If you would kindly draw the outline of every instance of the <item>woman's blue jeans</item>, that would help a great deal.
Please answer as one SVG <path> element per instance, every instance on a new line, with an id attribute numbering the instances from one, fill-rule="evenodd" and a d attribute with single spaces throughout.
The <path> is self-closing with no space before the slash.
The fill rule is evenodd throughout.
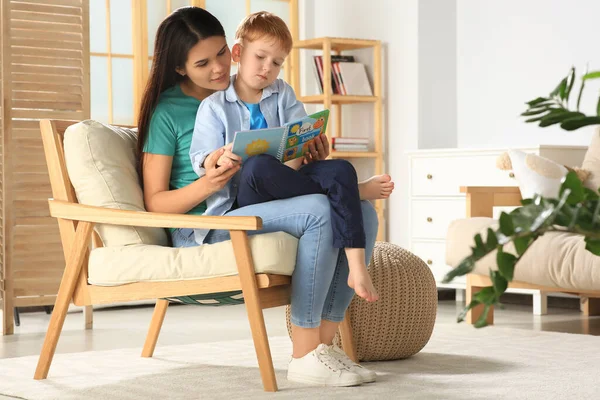
<path id="1" fill-rule="evenodd" d="M 238 208 L 227 213 L 228 216 L 258 216 L 262 218 L 263 228 L 258 231 L 248 231 L 248 235 L 283 231 L 299 239 L 296 267 L 292 277 L 291 321 L 294 325 L 305 328 L 319 327 L 321 319 L 337 322 L 342 321 L 355 292 L 347 284 L 349 269 L 344 250 L 333 247 L 330 203 L 325 195 L 315 194 L 267 202 Z M 366 239 L 365 253 L 367 265 L 370 261 L 378 229 L 378 219 L 374 208 L 370 202 L 362 201 L 361 206 Z M 197 246 L 192 229 L 179 229 L 172 232 L 173 246 L 178 247 L 188 247 Z M 230 239 L 229 232 L 222 230 L 211 230 L 204 242 L 210 244 Z"/>

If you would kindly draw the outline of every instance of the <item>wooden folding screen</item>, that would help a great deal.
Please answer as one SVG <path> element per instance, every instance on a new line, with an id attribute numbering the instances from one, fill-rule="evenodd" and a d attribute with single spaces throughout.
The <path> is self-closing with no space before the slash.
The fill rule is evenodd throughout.
<path id="1" fill-rule="evenodd" d="M 89 72 L 89 8 L 87 0 L 0 0 L 0 95 L 0 234 L 0 293 L 3 300 L 3 334 L 13 334 L 13 307 L 54 304 L 64 266 L 64 261 L 57 221 L 49 216 L 47 198 L 52 197 L 39 126 L 39 119 L 83 120 L 90 117 Z"/>

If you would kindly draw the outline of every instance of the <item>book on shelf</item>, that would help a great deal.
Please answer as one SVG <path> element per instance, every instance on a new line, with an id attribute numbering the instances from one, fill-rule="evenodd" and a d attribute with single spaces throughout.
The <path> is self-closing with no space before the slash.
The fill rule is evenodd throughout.
<path id="1" fill-rule="evenodd" d="M 332 147 L 334 151 L 345 151 L 356 152 L 360 151 L 365 152 L 369 151 L 369 139 L 367 138 L 336 137 L 332 138 Z"/>
<path id="2" fill-rule="evenodd" d="M 355 137 L 336 137 L 332 138 L 332 143 L 335 144 L 363 144 L 368 145 L 369 141 L 369 139 L 367 138 Z"/>
<path id="3" fill-rule="evenodd" d="M 354 62 L 355 60 L 354 56 L 350 55 L 331 55 L 331 61 L 332 65 L 331 72 L 331 78 L 332 94 L 343 94 L 340 91 L 340 77 L 336 73 L 334 69 L 333 64 L 340 62 Z M 317 82 L 320 92 L 323 93 L 323 81 L 324 83 L 323 74 L 324 69 L 323 66 L 323 56 L 317 55 L 313 57 L 315 67 L 314 70 L 316 72 Z"/>
<path id="4" fill-rule="evenodd" d="M 369 149 L 367 145 L 337 145 L 333 147 L 334 152 L 335 151 L 354 152 L 367 152 L 370 150 Z"/>
<path id="5" fill-rule="evenodd" d="M 364 64 L 355 62 L 338 62 L 336 67 L 338 68 L 343 81 L 344 94 L 348 95 L 367 96 L 372 96 L 373 94 L 368 78 L 365 66 Z"/>
<path id="6" fill-rule="evenodd" d="M 373 94 L 364 63 L 355 62 L 354 56 L 331 55 L 331 79 L 332 93 L 338 95 L 372 96 Z M 320 93 L 324 93 L 323 86 L 324 79 L 323 76 L 323 57 L 319 55 L 313 57 L 314 61 L 313 70 Z"/>
<path id="7" fill-rule="evenodd" d="M 236 132 L 233 143 L 232 152 L 242 158 L 242 162 L 246 161 L 249 157 L 260 154 L 269 154 L 281 161 L 284 162 L 301 157 L 307 152 L 309 143 L 317 136 L 325 132 L 329 116 L 329 110 L 325 109 L 279 127 L 253 130 L 241 131 Z"/>

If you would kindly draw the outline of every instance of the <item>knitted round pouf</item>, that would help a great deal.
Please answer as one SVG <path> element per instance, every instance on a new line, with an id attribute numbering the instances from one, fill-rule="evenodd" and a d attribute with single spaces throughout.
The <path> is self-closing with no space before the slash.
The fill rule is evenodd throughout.
<path id="1" fill-rule="evenodd" d="M 431 336 L 436 318 L 437 304 L 437 290 L 433 275 L 425 262 L 410 252 L 390 243 L 376 242 L 371 262 L 368 268 L 371 278 L 380 298 L 376 303 L 368 303 L 355 295 L 349 308 L 353 336 L 359 361 L 395 360 L 409 357 L 419 352 L 427 343 Z M 290 310 L 288 305 L 286 312 L 288 332 L 291 337 Z M 333 342 L 340 345 L 339 332 Z"/>

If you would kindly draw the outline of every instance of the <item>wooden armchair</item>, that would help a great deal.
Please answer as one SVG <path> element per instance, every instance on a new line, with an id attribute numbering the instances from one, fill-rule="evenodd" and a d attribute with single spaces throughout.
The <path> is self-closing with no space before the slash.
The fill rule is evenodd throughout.
<path id="1" fill-rule="evenodd" d="M 466 194 L 466 213 L 468 218 L 475 217 L 493 217 L 493 207 L 513 207 L 520 206 L 522 197 L 518 187 L 461 187 L 461 192 Z M 554 287 L 519 281 L 513 281 L 509 283 L 508 288 L 538 290 L 542 292 L 559 292 L 579 295 L 581 299 L 581 308 L 585 316 L 600 315 L 600 290 L 582 290 Z M 474 295 L 484 287 L 492 285 L 491 279 L 486 275 L 472 273 L 467 275 L 466 304 L 470 303 Z M 469 324 L 475 323 L 482 315 L 484 307 L 480 305 L 472 309 L 467 315 L 466 319 Z M 493 324 L 493 308 L 491 308 L 487 317 L 488 324 Z M 520 268 L 518 263 L 516 268 Z"/>
<path id="2" fill-rule="evenodd" d="M 261 229 L 262 220 L 258 217 L 222 217 L 196 216 L 129 211 L 79 204 L 67 171 L 63 141 L 65 129 L 75 122 L 42 120 L 40 124 L 54 199 L 49 199 L 50 214 L 58 220 L 66 265 L 35 374 L 33 379 L 46 379 L 70 302 L 80 306 L 150 299 L 157 299 L 155 308 L 141 357 L 152 357 L 168 304 L 166 297 L 223 292 L 239 290 L 243 293 L 263 384 L 265 391 L 277 391 L 277 386 L 262 309 L 289 304 L 291 276 L 255 273 L 255 265 L 249 239 L 245 231 Z M 114 286 L 97 286 L 88 283 L 88 265 L 91 253 L 90 244 L 94 241 L 95 246 L 100 246 L 101 239 L 94 231 L 95 224 L 104 224 L 141 227 L 226 229 L 230 231 L 232 244 L 239 275 L 176 281 L 137 282 Z M 341 330 L 345 337 L 345 343 L 351 344 L 350 329 L 346 319 Z"/>

